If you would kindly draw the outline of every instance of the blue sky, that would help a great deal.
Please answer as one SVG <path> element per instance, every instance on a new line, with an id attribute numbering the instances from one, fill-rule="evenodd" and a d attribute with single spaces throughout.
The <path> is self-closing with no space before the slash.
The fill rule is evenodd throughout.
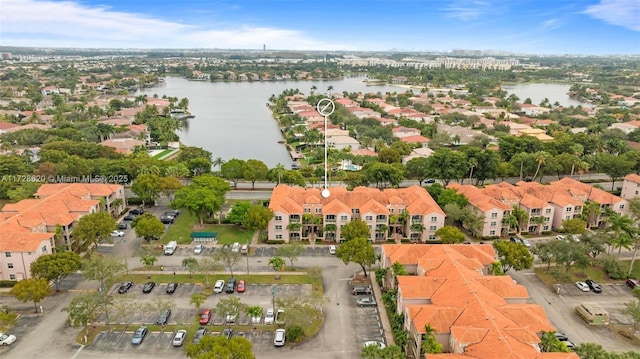
<path id="1" fill-rule="evenodd" d="M 534 54 L 640 54 L 640 0 L 323 0 L 247 0 L 241 1 L 205 0 L 1 0 L 0 5 L 0 45 L 11 46 L 125 48 L 189 48 L 262 49 L 263 44 L 273 50 L 369 51 L 378 50 L 449 51 L 453 49 L 497 50 Z"/>

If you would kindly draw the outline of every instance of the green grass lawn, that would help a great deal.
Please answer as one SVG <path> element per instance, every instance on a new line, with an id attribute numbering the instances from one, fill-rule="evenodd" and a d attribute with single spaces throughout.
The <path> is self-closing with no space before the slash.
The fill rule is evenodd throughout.
<path id="1" fill-rule="evenodd" d="M 253 231 L 248 231 L 242 230 L 239 226 L 224 224 L 225 225 L 211 224 L 205 224 L 201 227 L 196 225 L 198 222 L 197 218 L 184 210 L 177 218 L 173 225 L 171 225 L 163 237 L 161 243 L 165 244 L 172 240 L 176 241 L 180 244 L 191 244 L 191 232 L 197 231 L 200 232 L 217 232 L 217 242 L 223 244 L 232 244 L 236 242 L 243 244 L 251 241 L 253 235 Z"/>
<path id="2" fill-rule="evenodd" d="M 166 149 L 161 152 L 153 156 L 153 158 L 158 159 L 159 159 L 175 150 L 171 149 Z"/>

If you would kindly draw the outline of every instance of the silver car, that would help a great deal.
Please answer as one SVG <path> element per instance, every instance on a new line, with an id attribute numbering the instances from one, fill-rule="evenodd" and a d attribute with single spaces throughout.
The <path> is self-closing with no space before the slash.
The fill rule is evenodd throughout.
<path id="1" fill-rule="evenodd" d="M 141 344 L 148 333 L 148 329 L 144 326 L 140 326 L 135 332 L 132 339 L 132 343 L 133 345 L 137 345 Z"/>
<path id="2" fill-rule="evenodd" d="M 178 330 L 175 334 L 172 341 L 172 345 L 175 347 L 178 347 L 183 345 L 186 339 L 187 335 L 187 331 L 185 330 Z"/>

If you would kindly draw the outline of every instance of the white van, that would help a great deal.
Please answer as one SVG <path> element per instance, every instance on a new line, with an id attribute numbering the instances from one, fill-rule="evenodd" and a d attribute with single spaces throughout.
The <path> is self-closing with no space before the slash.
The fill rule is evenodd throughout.
<path id="1" fill-rule="evenodd" d="M 175 251 L 177 248 L 177 242 L 175 241 L 171 241 L 166 245 L 164 247 L 164 254 L 167 255 L 172 255 Z"/>
<path id="2" fill-rule="evenodd" d="M 241 247 L 240 253 L 244 255 L 247 255 L 248 254 L 249 246 L 248 244 L 243 244 Z"/>
<path id="3" fill-rule="evenodd" d="M 285 329 L 277 329 L 275 332 L 274 336 L 274 340 L 273 342 L 275 347 L 280 347 L 285 345 L 286 338 L 286 334 Z"/>
<path id="4" fill-rule="evenodd" d="M 236 243 L 233 243 L 232 248 L 232 252 L 237 253 L 241 252 L 240 251 L 240 244 L 238 242 L 234 242 Z"/>
<path id="5" fill-rule="evenodd" d="M 330 245 L 329 248 L 329 254 L 331 255 L 335 255 L 336 253 L 337 247 L 334 245 Z"/>

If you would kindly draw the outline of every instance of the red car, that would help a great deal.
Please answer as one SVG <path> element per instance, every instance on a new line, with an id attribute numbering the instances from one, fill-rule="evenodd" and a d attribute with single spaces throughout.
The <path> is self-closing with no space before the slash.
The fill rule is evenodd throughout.
<path id="1" fill-rule="evenodd" d="M 240 280 L 238 283 L 236 291 L 239 293 L 245 292 L 246 286 L 246 285 L 244 280 Z"/>
<path id="2" fill-rule="evenodd" d="M 204 310 L 201 315 L 199 323 L 202 325 L 204 325 L 208 324 L 211 319 L 211 317 L 212 315 L 210 310 Z"/>

